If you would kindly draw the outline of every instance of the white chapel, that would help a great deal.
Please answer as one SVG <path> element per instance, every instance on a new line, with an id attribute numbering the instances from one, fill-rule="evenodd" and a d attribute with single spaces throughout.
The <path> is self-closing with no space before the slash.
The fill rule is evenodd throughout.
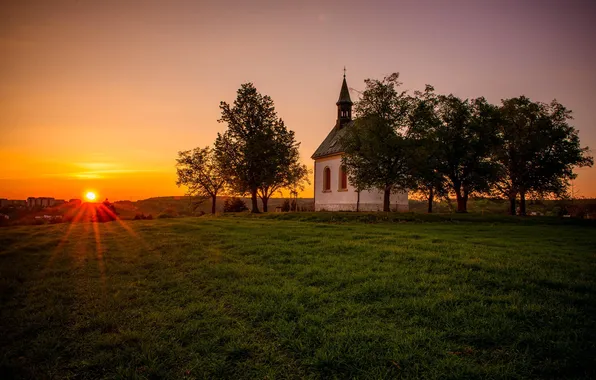
<path id="1" fill-rule="evenodd" d="M 340 142 L 341 138 L 347 129 L 353 127 L 352 112 L 352 103 L 344 73 L 343 81 L 337 105 L 337 121 L 333 128 L 311 157 L 315 160 L 314 169 L 314 191 L 315 211 L 383 211 L 383 190 L 365 190 L 358 193 L 354 187 L 350 184 L 341 164 L 343 149 Z M 408 191 L 401 191 L 390 195 L 391 210 L 402 211 L 408 211 Z"/>

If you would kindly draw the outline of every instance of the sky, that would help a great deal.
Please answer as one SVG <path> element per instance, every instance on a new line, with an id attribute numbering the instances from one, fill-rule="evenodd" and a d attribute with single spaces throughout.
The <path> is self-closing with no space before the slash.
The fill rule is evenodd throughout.
<path id="1" fill-rule="evenodd" d="M 302 161 L 312 168 L 311 155 L 334 125 L 344 65 L 353 101 L 364 88 L 364 80 L 399 72 L 404 89 L 414 91 L 432 83 L 437 92 L 467 98 L 483 96 L 496 105 L 501 99 L 525 95 L 536 101 L 548 102 L 555 98 L 572 111 L 583 146 L 596 147 L 596 52 L 594 48 L 596 4 L 590 1 L 490 0 L 297 1 L 59 0 L 5 0 L 0 7 L 0 198 L 21 199 L 31 196 L 49 196 L 57 198 L 80 198 L 87 190 L 95 190 L 100 198 L 137 200 L 155 196 L 184 195 L 185 189 L 176 187 L 175 161 L 178 151 L 211 145 L 226 125 L 218 122 L 220 101 L 233 102 L 241 83 L 252 82 L 261 93 L 273 97 L 278 114 L 299 140 Z M 573 189 L 577 196 L 596 197 L 596 168 L 580 169 Z M 312 184 L 301 196 L 312 197 Z"/>

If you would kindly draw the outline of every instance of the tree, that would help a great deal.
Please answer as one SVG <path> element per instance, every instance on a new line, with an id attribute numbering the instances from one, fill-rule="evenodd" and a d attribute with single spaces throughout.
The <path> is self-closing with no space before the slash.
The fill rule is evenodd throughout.
<path id="1" fill-rule="evenodd" d="M 259 212 L 257 198 L 261 198 L 263 202 L 263 210 L 267 212 L 267 204 L 269 197 L 281 188 L 285 187 L 298 180 L 295 176 L 306 175 L 306 167 L 300 165 L 298 152 L 299 144 L 295 140 L 294 132 L 287 129 L 282 119 L 277 116 L 272 99 L 259 93 L 251 82 L 242 85 L 237 93 L 237 97 L 232 106 L 225 102 L 220 102 L 220 108 L 222 112 L 220 122 L 226 122 L 229 128 L 222 134 L 218 134 L 215 144 L 217 157 L 224 170 L 227 182 L 234 191 L 240 194 L 250 193 L 253 213 Z"/>
<path id="2" fill-rule="evenodd" d="M 440 147 L 438 173 L 446 178 L 449 189 L 455 194 L 457 202 L 457 212 L 467 212 L 467 202 L 469 197 L 475 193 L 488 192 L 497 177 L 497 166 L 491 154 L 497 141 L 495 128 L 498 121 L 498 109 L 483 98 L 471 100 L 463 100 L 453 95 L 440 96 L 437 111 L 440 121 L 436 130 L 436 140 Z"/>
<path id="3" fill-rule="evenodd" d="M 225 189 L 225 178 L 223 175 L 220 164 L 217 160 L 214 151 L 208 147 L 203 148 L 196 148 L 192 150 L 182 151 L 178 152 L 177 167 L 177 180 L 176 184 L 179 186 L 186 186 L 188 190 L 187 194 L 198 198 L 199 200 L 194 205 L 198 205 L 207 199 L 211 198 L 212 202 L 211 212 L 215 215 L 217 195 Z"/>
<path id="4" fill-rule="evenodd" d="M 369 116 L 356 120 L 354 125 L 344 134 L 343 139 L 344 154 L 342 158 L 342 163 L 345 167 L 350 181 L 360 191 L 367 189 L 382 189 L 384 194 L 383 203 L 383 211 L 390 211 L 390 194 L 395 191 L 405 189 L 408 183 L 408 172 L 407 161 L 408 143 L 405 138 L 384 122 L 380 117 Z"/>
<path id="5" fill-rule="evenodd" d="M 268 200 L 275 192 L 279 191 L 283 188 L 287 188 L 296 193 L 304 189 L 304 183 L 310 183 L 308 176 L 309 172 L 306 165 L 300 164 L 299 159 L 298 144 L 294 143 L 293 145 L 281 146 L 278 147 L 278 153 L 277 157 L 267 164 L 273 175 L 260 184 L 257 193 L 263 204 L 263 211 L 268 212 Z"/>
<path id="6" fill-rule="evenodd" d="M 533 102 L 525 96 L 503 100 L 500 110 L 499 137 L 501 141 L 496 150 L 496 155 L 500 164 L 500 179 L 495 187 L 510 200 L 510 214 L 516 215 L 516 196 L 520 196 L 520 215 L 526 215 L 526 206 L 525 202 L 527 194 L 543 195 L 552 194 L 556 196 L 566 195 L 569 187 L 569 181 L 577 177 L 573 172 L 574 167 L 593 166 L 593 158 L 588 155 L 589 148 L 581 148 L 577 130 L 567 122 L 572 119 L 571 112 L 555 100 L 548 104 Z"/>
<path id="7" fill-rule="evenodd" d="M 408 99 L 405 92 L 397 92 L 398 87 L 402 84 L 398 80 L 400 74 L 394 73 L 380 80 L 365 79 L 366 88 L 355 107 L 356 119 L 353 126 L 347 128 L 342 137 L 341 141 L 344 151 L 342 162 L 348 174 L 350 181 L 359 191 L 367 189 L 382 189 L 384 193 L 383 206 L 383 211 L 390 211 L 390 194 L 395 191 L 405 189 L 408 183 L 408 175 L 407 158 L 409 144 L 403 132 L 408 110 Z"/>
<path id="8" fill-rule="evenodd" d="M 424 92 L 416 91 L 411 101 L 412 107 L 408 116 L 409 124 L 407 135 L 411 142 L 412 148 L 408 156 L 410 161 L 409 165 L 411 182 L 409 188 L 425 196 L 428 201 L 427 213 L 432 213 L 433 201 L 436 196 L 442 197 L 448 195 L 445 177 L 440 171 L 441 157 L 442 148 L 437 135 L 437 131 L 442 122 L 437 113 L 439 98 L 434 92 L 434 88 L 427 84 Z"/>

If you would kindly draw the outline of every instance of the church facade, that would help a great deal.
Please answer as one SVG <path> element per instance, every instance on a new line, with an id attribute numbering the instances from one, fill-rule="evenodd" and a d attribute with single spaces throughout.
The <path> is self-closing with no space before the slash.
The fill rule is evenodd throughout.
<path id="1" fill-rule="evenodd" d="M 337 102 L 337 121 L 333 128 L 311 157 L 314 161 L 314 191 L 315 211 L 383 211 L 383 190 L 363 190 L 359 194 L 349 182 L 348 178 L 341 164 L 343 149 L 341 145 L 341 139 L 345 132 L 354 125 L 352 118 L 352 103 L 344 73 L 344 76 L 339 98 Z M 408 211 L 408 191 L 401 191 L 390 195 L 391 210 L 402 211 Z"/>

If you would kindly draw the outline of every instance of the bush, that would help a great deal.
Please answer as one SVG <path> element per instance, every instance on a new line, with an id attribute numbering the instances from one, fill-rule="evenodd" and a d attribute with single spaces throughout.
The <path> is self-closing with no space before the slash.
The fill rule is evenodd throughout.
<path id="1" fill-rule="evenodd" d="M 287 198 L 283 203 L 281 207 L 281 211 L 284 212 L 289 212 L 291 207 L 290 201 Z"/>
<path id="2" fill-rule="evenodd" d="M 239 198 L 233 197 L 234 198 L 229 198 L 225 200 L 224 205 L 224 212 L 240 212 L 248 210 L 246 204 L 243 200 Z"/>

